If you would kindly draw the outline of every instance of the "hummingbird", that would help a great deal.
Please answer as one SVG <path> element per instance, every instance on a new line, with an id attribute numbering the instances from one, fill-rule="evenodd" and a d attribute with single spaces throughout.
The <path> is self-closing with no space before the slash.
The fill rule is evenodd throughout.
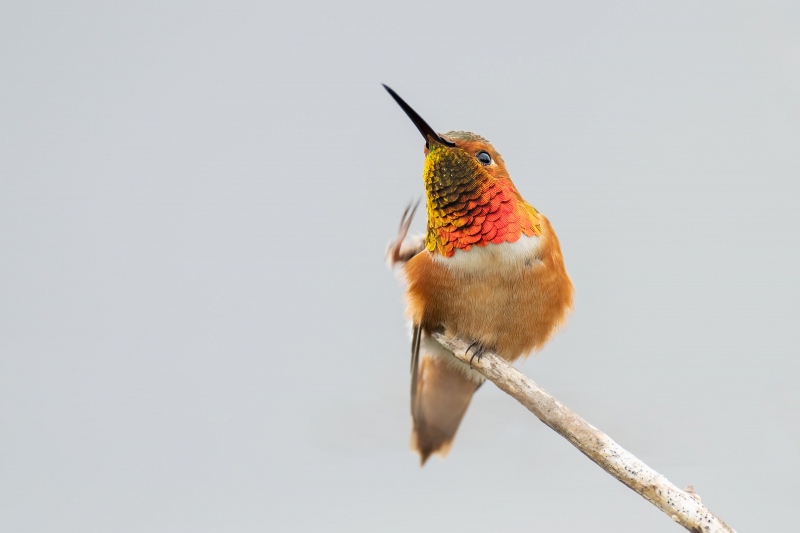
<path id="1" fill-rule="evenodd" d="M 423 178 L 426 191 L 427 226 L 425 235 L 407 236 L 417 206 L 405 208 L 396 238 L 390 243 L 387 255 L 390 266 L 401 271 L 406 283 L 407 315 L 411 323 L 411 410 L 413 422 L 411 445 L 424 465 L 432 454 L 446 456 L 474 393 L 486 378 L 454 356 L 431 336 L 434 331 L 471 341 L 472 361 L 489 349 L 510 363 L 541 348 L 565 321 L 573 305 L 573 285 L 565 269 L 559 242 L 549 220 L 523 199 L 511 179 L 503 159 L 491 143 L 479 135 L 465 131 L 435 132 L 393 89 L 384 87 L 425 138 Z"/>

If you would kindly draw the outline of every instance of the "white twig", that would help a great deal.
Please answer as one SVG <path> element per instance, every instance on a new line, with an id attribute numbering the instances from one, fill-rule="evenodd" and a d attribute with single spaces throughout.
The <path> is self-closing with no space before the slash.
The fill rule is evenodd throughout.
<path id="1" fill-rule="evenodd" d="M 533 413 L 543 422 L 562 436 L 603 469 L 653 504 L 689 531 L 707 533 L 725 532 L 730 533 L 734 530 L 702 504 L 693 489 L 685 491 L 681 490 L 603 433 L 566 407 L 530 379 L 497 355 L 487 351 L 480 359 L 474 358 L 472 366 L 498 387 L 513 397 Z M 466 353 L 469 343 L 434 332 L 434 337 L 464 363 L 470 364 L 470 357 Z"/>

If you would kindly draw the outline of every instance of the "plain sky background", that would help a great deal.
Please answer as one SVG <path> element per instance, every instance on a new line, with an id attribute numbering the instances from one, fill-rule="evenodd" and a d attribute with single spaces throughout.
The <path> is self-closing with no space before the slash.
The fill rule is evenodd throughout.
<path id="1" fill-rule="evenodd" d="M 800 2 L 632 2 L 45 2 L 4 0 L 0 6 L 0 530 L 9 532 L 518 531 L 676 532 L 680 526 L 605 473 L 511 399 L 488 384 L 476 395 L 447 460 L 432 459 L 423 470 L 409 448 L 409 347 L 400 286 L 384 265 L 384 252 L 407 202 L 422 195 L 422 138 L 379 83 L 391 84 L 437 131 L 477 131 L 496 145 L 524 197 L 549 217 L 558 233 L 576 292 L 576 312 L 554 341 L 520 368 L 554 395 L 680 487 L 693 484 L 705 503 L 739 531 L 796 531 L 800 446 Z"/>

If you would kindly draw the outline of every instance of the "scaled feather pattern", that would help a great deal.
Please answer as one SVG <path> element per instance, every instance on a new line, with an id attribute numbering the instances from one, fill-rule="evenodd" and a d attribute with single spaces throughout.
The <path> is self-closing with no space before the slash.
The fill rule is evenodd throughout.
<path id="1" fill-rule="evenodd" d="M 426 248 L 448 257 L 452 256 L 456 249 L 468 250 L 473 246 L 484 246 L 490 243 L 516 242 L 522 235 L 541 236 L 541 227 L 537 211 L 523 200 L 508 176 L 493 176 L 485 170 L 469 151 L 432 144 L 425 162 L 424 177 L 427 192 L 428 229 L 426 239 Z M 487 142 L 480 137 L 468 132 L 449 132 L 444 136 L 468 141 Z M 484 179 L 475 179 L 479 175 Z"/>

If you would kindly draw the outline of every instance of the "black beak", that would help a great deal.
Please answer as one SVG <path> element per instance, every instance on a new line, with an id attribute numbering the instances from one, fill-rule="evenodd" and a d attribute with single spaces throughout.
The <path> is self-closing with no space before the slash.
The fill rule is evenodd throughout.
<path id="1" fill-rule="evenodd" d="M 443 138 L 438 134 L 394 91 L 383 83 L 383 86 L 408 116 L 426 140 L 426 147 L 430 139 L 431 140 L 442 145 L 450 147 L 455 147 L 454 143 Z"/>

